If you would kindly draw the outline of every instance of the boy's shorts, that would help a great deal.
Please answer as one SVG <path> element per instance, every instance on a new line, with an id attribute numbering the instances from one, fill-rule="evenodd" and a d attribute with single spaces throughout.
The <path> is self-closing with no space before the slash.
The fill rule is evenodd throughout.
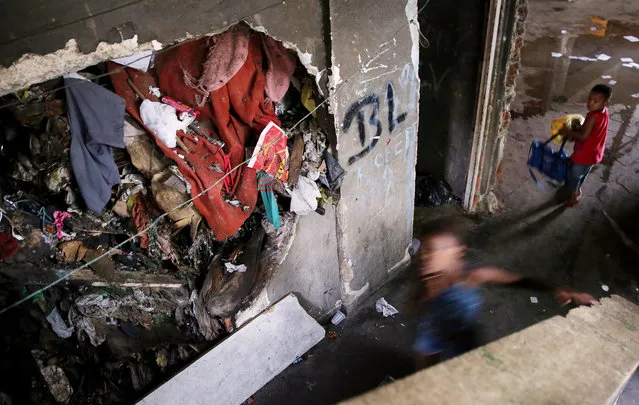
<path id="1" fill-rule="evenodd" d="M 572 192 L 578 192 L 594 165 L 583 165 L 572 163 L 568 169 L 565 183 L 568 190 Z"/>

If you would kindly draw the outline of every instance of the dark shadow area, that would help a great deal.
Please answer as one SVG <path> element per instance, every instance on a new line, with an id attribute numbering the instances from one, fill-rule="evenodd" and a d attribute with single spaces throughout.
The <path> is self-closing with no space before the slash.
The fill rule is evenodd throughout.
<path id="1" fill-rule="evenodd" d="M 423 35 L 420 53 L 420 113 L 417 168 L 417 173 L 429 173 L 438 178 L 444 178 L 449 182 L 455 195 L 463 196 L 469 164 L 483 50 L 484 30 L 488 3 L 475 0 L 461 0 L 452 7 L 450 2 L 443 0 L 421 0 L 418 7 L 426 6 L 419 16 L 420 30 Z"/>

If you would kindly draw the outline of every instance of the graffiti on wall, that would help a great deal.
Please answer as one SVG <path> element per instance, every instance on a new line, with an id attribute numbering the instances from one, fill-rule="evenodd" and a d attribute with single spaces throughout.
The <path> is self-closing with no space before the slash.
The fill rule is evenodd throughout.
<path id="1" fill-rule="evenodd" d="M 356 118 L 360 144 L 365 147 L 359 152 L 348 159 L 348 163 L 350 166 L 373 151 L 381 137 L 383 129 L 382 123 L 379 116 L 380 104 L 380 98 L 375 94 L 370 94 L 359 99 L 350 106 L 344 118 L 343 129 L 347 133 Z M 386 88 L 386 102 L 388 109 L 388 127 L 389 133 L 393 132 L 397 125 L 406 119 L 407 113 L 405 112 L 398 115 L 396 111 L 395 100 L 395 91 L 392 83 L 388 82 Z M 370 132 L 375 134 L 370 139 L 367 146 L 365 146 Z M 371 112 L 367 121 L 366 119 L 366 113 Z M 370 125 L 371 129 L 367 130 Z"/>
<path id="2" fill-rule="evenodd" d="M 406 124 L 408 112 L 417 108 L 418 100 L 418 90 L 414 72 L 411 64 L 406 64 L 396 86 L 388 81 L 378 94 L 368 94 L 353 102 L 347 110 L 343 122 L 344 133 L 351 131 L 357 134 L 355 140 L 364 148 L 348 158 L 349 167 L 360 161 L 356 169 L 357 181 L 362 187 L 355 199 L 364 202 L 371 199 L 379 199 L 388 204 L 394 191 L 407 190 L 408 195 L 413 185 L 397 184 L 395 169 L 410 175 L 413 171 L 415 147 L 417 132 L 417 122 Z M 407 162 L 406 167 L 398 163 Z"/>

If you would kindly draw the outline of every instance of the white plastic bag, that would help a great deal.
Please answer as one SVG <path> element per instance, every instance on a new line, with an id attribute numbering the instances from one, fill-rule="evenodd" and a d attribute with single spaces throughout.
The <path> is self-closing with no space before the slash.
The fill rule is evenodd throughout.
<path id="1" fill-rule="evenodd" d="M 298 184 L 291 193 L 291 201 L 290 210 L 299 215 L 307 215 L 315 211 L 318 205 L 317 199 L 321 198 L 321 194 L 316 183 L 310 179 L 304 176 L 299 176 Z"/>
<path id="2" fill-rule="evenodd" d="M 190 117 L 182 121 L 178 119 L 175 108 L 162 103 L 144 100 L 140 107 L 140 115 L 143 122 L 164 144 L 170 148 L 176 147 L 176 132 L 180 130 L 185 130 L 193 121 L 196 117 Z"/>
<path id="3" fill-rule="evenodd" d="M 375 304 L 377 312 L 382 313 L 384 317 L 392 316 L 398 314 L 399 312 L 396 308 L 391 305 L 382 297 L 382 298 L 378 299 Z"/>

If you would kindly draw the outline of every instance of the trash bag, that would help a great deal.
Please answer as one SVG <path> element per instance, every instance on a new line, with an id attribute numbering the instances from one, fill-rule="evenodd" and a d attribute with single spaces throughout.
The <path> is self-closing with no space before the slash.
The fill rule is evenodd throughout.
<path id="1" fill-rule="evenodd" d="M 428 174 L 424 175 L 416 176 L 415 187 L 415 206 L 432 206 L 434 207 L 455 202 L 457 198 L 453 196 L 451 188 L 446 181 L 442 179 L 438 179 L 433 176 Z"/>
<path id="2" fill-rule="evenodd" d="M 345 170 L 340 166 L 337 160 L 332 156 L 328 150 L 324 150 L 323 154 L 326 164 L 327 170 L 326 174 L 320 176 L 320 180 L 330 191 L 334 191 L 340 188 L 345 174 Z"/>

